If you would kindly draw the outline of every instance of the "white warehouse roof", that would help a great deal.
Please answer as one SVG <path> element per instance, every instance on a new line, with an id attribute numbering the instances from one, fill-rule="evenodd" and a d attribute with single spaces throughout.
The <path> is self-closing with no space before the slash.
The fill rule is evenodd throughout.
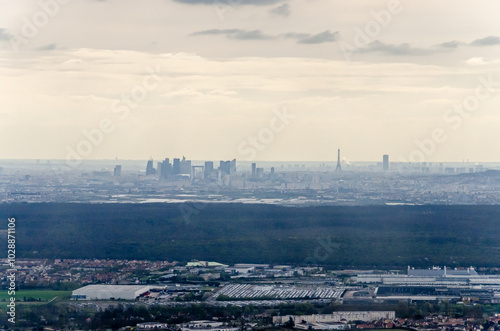
<path id="1" fill-rule="evenodd" d="M 134 300 L 143 293 L 148 292 L 151 288 L 151 286 L 135 285 L 89 285 L 73 291 L 72 294 L 72 299 L 93 300 L 104 300 L 115 299 Z"/>

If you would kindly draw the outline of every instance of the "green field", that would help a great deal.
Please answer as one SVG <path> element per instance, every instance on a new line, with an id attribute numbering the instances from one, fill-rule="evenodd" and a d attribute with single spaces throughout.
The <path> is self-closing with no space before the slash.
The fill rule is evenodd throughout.
<path id="1" fill-rule="evenodd" d="M 38 301 L 45 302 L 49 301 L 57 297 L 63 299 L 70 299 L 72 292 L 70 291 L 64 291 L 42 290 L 21 290 L 16 292 L 15 297 L 17 302 L 24 302 L 22 301 L 31 302 L 40 302 Z M 6 301 L 10 299 L 7 291 L 0 291 L 0 301 Z"/>

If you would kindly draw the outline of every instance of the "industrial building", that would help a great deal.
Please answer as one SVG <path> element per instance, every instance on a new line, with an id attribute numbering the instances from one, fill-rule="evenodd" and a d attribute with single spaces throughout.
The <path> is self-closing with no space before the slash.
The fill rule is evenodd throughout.
<path id="1" fill-rule="evenodd" d="M 288 285 L 262 284 L 258 285 L 254 284 L 229 284 L 215 294 L 216 299 L 219 295 L 223 295 L 232 300 L 311 300 L 315 299 L 328 300 L 339 300 L 345 289 L 328 286 L 302 286 Z"/>
<path id="2" fill-rule="evenodd" d="M 184 331 L 196 330 L 215 331 L 235 331 L 239 330 L 239 328 L 226 325 L 222 322 L 218 322 L 211 320 L 203 320 L 201 321 L 193 321 L 182 324 L 181 325 L 181 330 Z"/>
<path id="3" fill-rule="evenodd" d="M 113 299 L 118 300 L 134 300 L 142 295 L 149 292 L 153 288 L 152 286 L 132 285 L 89 285 L 73 291 L 71 299 L 74 300 L 109 300 Z"/>
<path id="4" fill-rule="evenodd" d="M 443 268 L 435 267 L 431 269 L 415 269 L 409 268 L 406 275 L 388 273 L 358 274 L 354 279 L 355 282 L 362 283 L 373 283 L 391 285 L 417 285 L 446 286 L 493 285 L 500 286 L 500 276 L 496 275 L 479 275 L 472 267 L 464 269 L 451 269 L 446 267 Z"/>
<path id="5" fill-rule="evenodd" d="M 192 267 L 203 267 L 210 268 L 208 267 L 217 268 L 224 268 L 229 266 L 227 265 L 216 262 L 206 261 L 191 261 L 193 262 L 188 262 L 186 266 L 189 268 Z"/>
<path id="6" fill-rule="evenodd" d="M 343 299 L 344 303 L 352 301 L 399 301 L 403 300 L 412 301 L 443 301 L 443 300 L 486 303 L 486 304 L 498 302 L 500 297 L 500 276 L 496 275 L 479 275 L 474 268 L 450 269 L 445 266 L 444 268 L 434 267 L 431 269 L 417 269 L 409 268 L 406 275 L 390 273 L 384 273 L 358 274 L 354 279 L 355 282 L 363 284 L 380 284 L 370 296 L 364 297 L 356 293 L 346 293 Z"/>
<path id="7" fill-rule="evenodd" d="M 295 325 L 305 322 L 308 323 L 321 323 L 344 322 L 360 321 L 367 322 L 376 321 L 382 319 L 395 319 L 395 311 L 340 311 L 338 312 L 334 312 L 330 314 L 302 315 L 296 315 L 274 316 L 273 319 L 273 323 L 282 324 L 288 322 L 290 318 L 294 321 Z"/>

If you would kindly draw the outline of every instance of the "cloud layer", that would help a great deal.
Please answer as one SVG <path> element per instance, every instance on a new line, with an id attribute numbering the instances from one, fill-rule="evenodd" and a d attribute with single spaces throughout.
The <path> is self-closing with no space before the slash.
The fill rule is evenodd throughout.
<path id="1" fill-rule="evenodd" d="M 81 132 L 94 129 L 103 118 L 109 118 L 117 128 L 94 153 L 92 158 L 107 158 L 111 155 L 123 158 L 162 157 L 166 147 L 172 155 L 186 155 L 196 159 L 241 158 L 236 150 L 240 142 L 267 124 L 275 109 L 286 106 L 298 119 L 258 157 L 262 159 L 321 159 L 321 155 L 328 155 L 331 143 L 323 145 L 317 141 L 334 142 L 343 146 L 352 160 L 377 159 L 380 146 L 387 146 L 393 154 L 411 152 L 415 138 L 426 137 L 426 127 L 437 125 L 446 129 L 449 125 L 442 117 L 444 112 L 476 89 L 478 74 L 486 76 L 491 67 L 474 66 L 475 70 L 403 63 L 367 63 L 298 58 L 239 58 L 220 60 L 209 59 L 192 54 L 178 53 L 151 54 L 140 52 L 87 49 L 61 50 L 56 49 L 14 60 L 8 66 L 0 65 L 0 72 L 5 83 L 3 102 L 6 108 L 15 108 L 17 112 L 5 113 L 0 128 L 3 134 L 17 136 L 15 144 L 23 144 L 22 156 L 63 158 L 67 145 L 73 146 L 85 137 Z M 148 68 L 159 68 L 160 85 L 129 111 L 125 120 L 113 105 L 117 102 L 123 106 L 134 90 L 149 74 Z M 500 118 L 494 104 L 485 102 L 470 124 L 479 125 L 476 121 L 489 120 L 481 125 L 483 135 L 492 135 Z M 20 152 L 9 139 L 0 144 L 6 158 Z M 446 158 L 457 152 L 453 143 L 435 157 Z M 383 134 L 389 126 L 391 131 Z"/>
<path id="2" fill-rule="evenodd" d="M 276 15 L 286 17 L 290 16 L 291 13 L 290 6 L 289 4 L 285 3 L 271 10 L 270 13 Z"/>
<path id="3" fill-rule="evenodd" d="M 470 112 L 459 130 L 449 131 L 451 125 L 442 116 L 459 116 L 456 106 L 474 97 L 481 79 L 500 81 L 500 20 L 500 2 L 490 1 L 477 6 L 452 0 L 403 2 L 395 12 L 386 0 L 321 1 L 315 0 L 116 0 L 98 1 L 69 1 L 48 13 L 44 1 L 4 1 L 0 6 L 0 66 L 2 105 L 0 112 L 0 151 L 3 158 L 64 158 L 67 146 L 74 146 L 105 117 L 111 119 L 116 128 L 87 158 L 165 158 L 165 153 L 197 159 L 241 159 L 237 148 L 240 142 L 269 124 L 274 109 L 285 107 L 298 116 L 257 158 L 264 160 L 336 160 L 332 146 L 340 146 L 351 160 L 378 160 L 382 154 L 407 155 L 416 148 L 415 142 L 428 138 L 435 128 L 445 129 L 450 138 L 437 148 L 429 161 L 470 159 L 481 161 L 499 159 L 491 150 L 500 150 L 499 84 L 490 83 L 491 97 L 481 100 L 475 112 Z M 147 77 L 156 67 L 162 82 L 133 107 L 125 120 L 113 105 L 125 106 L 133 93 L 141 93 L 142 84 L 156 82 Z M 16 51 L 12 46 L 18 36 L 24 38 Z M 358 33 L 368 33 L 363 43 L 355 37 Z M 343 48 L 346 43 L 351 46 L 347 55 Z"/>
<path id="4" fill-rule="evenodd" d="M 0 28 L 0 41 L 7 41 L 11 40 L 12 36 L 8 31 L 7 29 Z"/>
<path id="5" fill-rule="evenodd" d="M 495 46 L 500 45 L 500 37 L 494 36 L 487 36 L 489 37 L 480 38 L 467 43 L 454 40 L 448 42 L 444 42 L 428 47 L 415 47 L 408 43 L 395 44 L 391 44 L 376 40 L 360 47 L 355 48 L 353 52 L 356 53 L 366 53 L 379 52 L 396 56 L 405 55 L 415 56 L 428 55 L 456 50 L 460 47 L 476 47 Z"/>
<path id="6" fill-rule="evenodd" d="M 334 42 L 338 40 L 339 32 L 332 32 L 329 30 L 316 34 L 288 32 L 283 34 L 275 35 L 266 34 L 260 30 L 227 29 L 210 29 L 208 30 L 196 31 L 191 34 L 192 36 L 213 35 L 222 35 L 229 39 L 246 40 L 260 40 L 293 39 L 297 40 L 297 43 L 302 44 L 319 44 L 323 43 Z"/>

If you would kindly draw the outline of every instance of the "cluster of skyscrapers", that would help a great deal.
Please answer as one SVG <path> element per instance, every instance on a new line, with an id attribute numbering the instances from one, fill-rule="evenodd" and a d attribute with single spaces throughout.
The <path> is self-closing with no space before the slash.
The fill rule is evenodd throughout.
<path id="1" fill-rule="evenodd" d="M 257 167 L 256 163 L 252 163 L 251 167 L 252 175 L 251 179 L 255 179 L 264 177 L 264 168 L 257 168 Z M 270 174 L 273 175 L 274 175 L 275 169 L 276 168 L 272 167 L 270 169 Z"/>
<path id="2" fill-rule="evenodd" d="M 214 161 L 206 161 L 203 166 L 193 166 L 191 160 L 187 160 L 184 156 L 182 159 L 174 158 L 171 164 L 169 158 L 156 163 L 158 167 L 154 168 L 154 164 L 152 159 L 149 160 L 146 167 L 146 176 L 151 176 L 156 175 L 161 180 L 171 180 L 180 179 L 184 177 L 190 178 L 207 179 L 219 179 L 236 173 L 236 159 L 229 161 L 220 161 L 219 168 L 214 168 Z"/>

